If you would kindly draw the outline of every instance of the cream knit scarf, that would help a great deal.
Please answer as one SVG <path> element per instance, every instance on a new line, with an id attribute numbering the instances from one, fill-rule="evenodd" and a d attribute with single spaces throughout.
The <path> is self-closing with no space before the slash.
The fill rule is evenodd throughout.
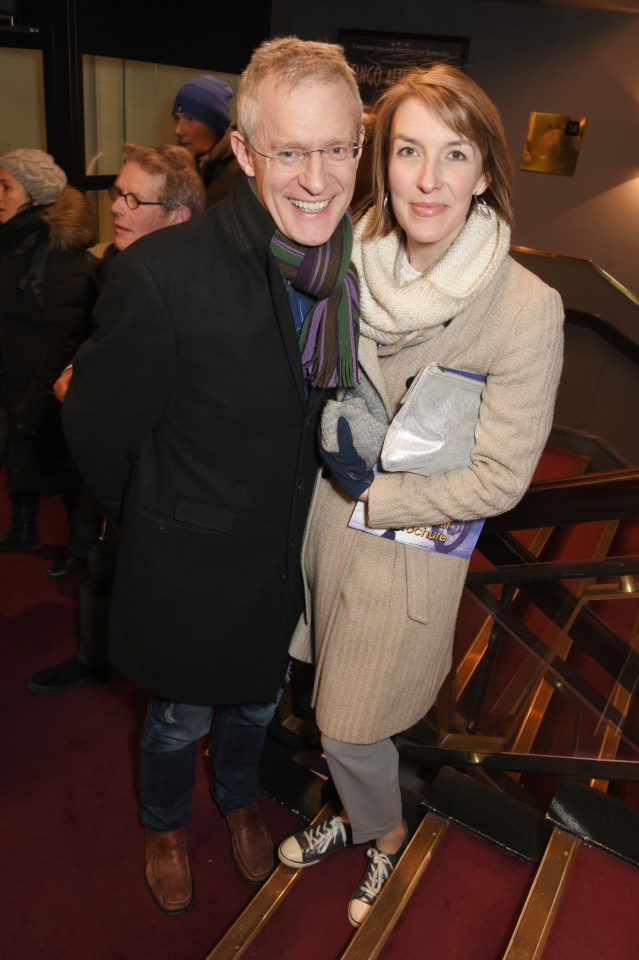
<path id="1" fill-rule="evenodd" d="M 361 220 L 356 229 L 353 257 L 360 279 L 361 334 L 381 344 L 415 343 L 428 338 L 430 330 L 455 316 L 490 282 L 508 254 L 510 243 L 510 229 L 491 209 L 489 218 L 473 209 L 462 231 L 441 258 L 424 275 L 402 287 L 399 280 L 401 260 L 404 252 L 404 242 L 399 228 L 383 238 L 363 243 L 361 237 L 372 210 Z"/>

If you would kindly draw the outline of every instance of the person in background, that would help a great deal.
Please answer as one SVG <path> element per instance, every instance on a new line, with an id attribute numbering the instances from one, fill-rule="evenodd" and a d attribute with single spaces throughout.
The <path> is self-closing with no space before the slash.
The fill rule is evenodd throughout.
<path id="1" fill-rule="evenodd" d="M 179 144 L 189 150 L 195 158 L 207 193 L 206 206 L 212 206 L 228 193 L 239 168 L 230 141 L 229 101 L 233 95 L 233 90 L 226 82 L 211 75 L 203 75 L 187 82 L 179 90 L 173 106 L 173 116 L 175 123 L 175 135 Z"/>
<path id="2" fill-rule="evenodd" d="M 375 116 L 373 107 L 365 107 L 362 120 L 365 130 L 365 140 L 362 152 L 362 156 L 358 168 L 355 188 L 352 203 L 353 219 L 357 219 L 359 214 L 371 204 L 372 178 L 372 147 Z"/>
<path id="3" fill-rule="evenodd" d="M 104 285 L 113 258 L 141 237 L 160 229 L 187 221 L 203 211 L 205 202 L 204 189 L 196 170 L 193 158 L 184 148 L 171 145 L 144 147 L 128 143 L 123 146 L 124 163 L 111 189 L 114 238 L 95 265 L 97 283 L 100 288 Z M 115 523 L 106 524 L 100 540 L 88 554 L 90 579 L 79 588 L 78 649 L 72 657 L 34 673 L 26 682 L 28 691 L 39 694 L 57 692 L 88 681 L 102 683 L 109 679 L 108 652 L 108 625 L 112 586 L 119 536 Z M 69 363 L 52 388 L 58 400 L 63 403 L 73 372 L 73 365 Z"/>
<path id="4" fill-rule="evenodd" d="M 327 405 L 323 420 L 324 458 L 331 473 L 318 477 L 303 550 L 303 565 L 311 601 L 290 648 L 293 656 L 316 664 L 314 700 L 324 751 L 345 812 L 286 839 L 279 848 L 280 859 L 292 868 L 313 865 L 350 843 L 368 843 L 368 866 L 348 905 L 349 921 L 357 927 L 365 920 L 407 843 L 407 828 L 402 816 L 397 751 L 391 738 L 419 721 L 429 710 L 450 667 L 456 617 L 469 561 L 463 557 L 421 549 L 348 527 L 355 501 L 364 501 L 368 527 L 391 530 L 487 517 L 511 509 L 526 491 L 550 430 L 562 360 L 563 310 L 559 294 L 510 258 L 513 172 L 498 110 L 472 79 L 446 63 L 410 71 L 377 102 L 373 157 L 374 205 L 357 225 L 353 259 L 359 275 L 361 295 L 360 387 Z M 403 472 L 374 472 L 389 421 L 396 415 L 411 380 L 429 363 L 452 367 L 486 378 L 469 466 L 427 476 Z"/>
<path id="5" fill-rule="evenodd" d="M 0 156 L 0 421 L 0 463 L 4 462 L 12 512 L 11 526 L 0 534 L 0 551 L 39 549 L 38 510 L 40 496 L 61 495 L 69 512 L 71 525 L 71 550 L 78 559 L 90 549 L 79 535 L 72 513 L 81 478 L 64 442 L 59 407 L 52 393 L 53 381 L 88 334 L 96 291 L 86 250 L 94 240 L 93 220 L 84 195 L 68 186 L 66 175 L 50 155 L 38 149 L 17 149 Z"/>
<path id="6" fill-rule="evenodd" d="M 231 194 L 190 223 L 143 238 L 114 263 L 96 310 L 99 333 L 79 350 L 63 412 L 67 439 L 99 501 L 122 528 L 112 607 L 110 643 L 111 663 L 151 695 L 141 737 L 140 816 L 146 839 L 146 884 L 157 906 L 166 914 L 182 914 L 192 905 L 193 887 L 186 845 L 186 826 L 190 818 L 198 740 L 209 733 L 212 794 L 229 827 L 233 860 L 246 881 L 260 884 L 273 869 L 273 845 L 255 798 L 260 789 L 258 769 L 268 725 L 275 712 L 288 666 L 288 644 L 304 604 L 299 553 L 318 457 L 316 435 L 320 412 L 329 389 L 355 383 L 358 321 L 356 281 L 350 269 L 352 228 L 349 210 L 363 135 L 360 97 L 353 71 L 339 46 L 290 38 L 268 41 L 255 51 L 240 83 L 237 128 L 230 137 L 241 169 Z"/>

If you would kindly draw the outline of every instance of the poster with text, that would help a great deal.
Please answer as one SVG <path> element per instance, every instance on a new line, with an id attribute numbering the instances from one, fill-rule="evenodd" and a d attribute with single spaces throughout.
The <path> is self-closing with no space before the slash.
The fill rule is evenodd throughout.
<path id="1" fill-rule="evenodd" d="M 467 61 L 470 39 L 427 35 L 402 34 L 340 29 L 338 33 L 338 41 L 344 48 L 347 59 L 354 69 L 364 105 L 371 106 L 388 86 L 396 82 L 410 69 L 417 66 L 426 66 L 436 61 L 443 61 L 460 68 L 464 67 Z"/>

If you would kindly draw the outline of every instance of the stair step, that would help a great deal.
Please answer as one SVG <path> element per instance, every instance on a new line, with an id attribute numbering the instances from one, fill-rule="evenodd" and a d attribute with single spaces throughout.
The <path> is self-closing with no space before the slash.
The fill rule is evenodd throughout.
<path id="1" fill-rule="evenodd" d="M 636 953 L 611 953 L 610 942 L 628 938 L 628 918 L 637 914 L 629 910 L 630 904 L 639 905 L 639 872 L 616 859 L 622 858 L 636 865 L 639 852 L 639 813 L 597 790 L 571 781 L 562 781 L 554 795 L 547 817 L 555 827 L 503 960 L 537 960 L 570 956 L 596 960 L 600 955 L 597 939 L 606 956 L 631 957 Z M 610 921 L 614 912 L 627 915 L 619 918 L 619 933 Z M 580 929 L 581 949 L 574 943 L 576 917 Z M 583 935 L 583 925 L 597 932 L 597 938 Z M 586 841 L 607 851 L 602 854 L 586 845 Z M 609 933 L 602 940 L 600 928 L 606 926 Z M 594 925 L 591 919 L 596 912 L 599 919 Z M 569 942 L 570 950 L 564 953 Z"/>
<path id="2" fill-rule="evenodd" d="M 365 931 L 365 947 L 350 946 L 355 933 L 347 918 L 348 903 L 366 868 L 366 845 L 358 845 L 312 867 L 295 870 L 280 864 L 206 958 L 206 960 L 255 960 L 274 956 L 276 943 L 278 960 L 299 960 L 301 943 L 309 936 L 309 905 L 318 905 L 322 916 L 321 941 L 315 944 L 312 954 L 320 960 L 334 960 L 343 953 L 351 960 L 357 957 L 370 957 L 371 935 L 380 949 L 419 879 L 446 823 L 433 815 L 425 817 L 422 805 L 420 822 L 405 853 L 385 889 L 383 898 L 357 934 L 359 944 Z M 334 809 L 327 805 L 318 812 L 317 822 L 333 815 Z"/>
<path id="3" fill-rule="evenodd" d="M 599 791 L 571 781 L 563 781 L 558 788 L 552 801 L 548 815 L 549 820 L 565 831 L 570 833 L 590 844 L 595 845 L 635 866 L 639 866 L 639 811 L 631 808 L 622 802 Z"/>
<path id="4" fill-rule="evenodd" d="M 590 847 L 574 836 L 558 828 L 554 832 L 533 883 L 514 932 L 501 960 L 565 960 L 568 956 L 586 960 L 599 960 L 602 956 L 624 960 L 637 957 L 637 939 L 639 935 L 639 871 L 600 849 Z"/>
<path id="5" fill-rule="evenodd" d="M 538 863 L 542 857 L 551 829 L 542 812 L 534 807 L 473 778 L 448 767 L 443 767 L 428 789 L 427 806 L 437 814 L 459 824 L 467 829 L 531 863 Z"/>
<path id="6" fill-rule="evenodd" d="M 448 828 L 448 821 L 431 813 L 424 817 L 402 858 L 385 885 L 383 894 L 360 929 L 355 934 L 340 960 L 374 960 L 383 950 L 397 923 L 403 919 L 405 909 L 411 906 L 411 898 Z"/>
<path id="7" fill-rule="evenodd" d="M 587 469 L 588 460 L 580 454 L 573 451 L 550 444 L 548 444 L 545 448 L 533 476 L 533 481 L 545 480 L 581 474 Z"/>
<path id="8" fill-rule="evenodd" d="M 501 956 L 513 929 L 534 875 L 534 866 L 451 822 L 441 840 L 392 934 L 379 954 L 379 960 L 493 960 Z"/>
<path id="9" fill-rule="evenodd" d="M 551 837 L 510 941 L 503 956 L 503 960 L 541 960 L 572 866 L 573 861 L 579 851 L 579 840 L 555 829 Z"/>
<path id="10" fill-rule="evenodd" d="M 599 849 L 582 844 L 576 857 L 543 954 L 543 960 L 602 960 L 634 960 L 639 954 L 639 870 Z"/>
<path id="11" fill-rule="evenodd" d="M 255 894 L 249 903 L 204 960 L 233 960 L 240 957 L 262 956 L 261 946 L 257 946 L 257 953 L 253 953 L 254 942 L 278 936 L 278 926 L 282 919 L 276 914 L 286 900 L 286 905 L 293 920 L 300 919 L 300 910 L 292 910 L 293 898 L 289 899 L 295 885 L 304 878 L 306 871 L 293 869 L 278 863 L 274 872 Z M 334 811 L 330 807 L 326 806 L 319 810 L 315 821 L 320 821 L 333 815 Z M 312 872 L 318 870 L 319 866 L 308 869 Z M 287 944 L 288 938 L 284 937 L 283 944 Z"/>

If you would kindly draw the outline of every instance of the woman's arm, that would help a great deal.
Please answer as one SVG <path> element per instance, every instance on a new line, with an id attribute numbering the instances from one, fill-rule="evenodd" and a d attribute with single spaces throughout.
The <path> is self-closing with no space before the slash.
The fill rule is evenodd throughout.
<path id="1" fill-rule="evenodd" d="M 481 518 L 505 512 L 517 503 L 525 493 L 550 431 L 563 354 L 563 307 L 556 291 L 546 287 L 541 296 L 523 306 L 511 325 L 487 374 L 470 467 L 426 477 L 407 473 L 385 473 L 377 476 L 368 491 L 368 523 L 375 528 L 400 528 L 417 523 L 424 524 Z"/>

